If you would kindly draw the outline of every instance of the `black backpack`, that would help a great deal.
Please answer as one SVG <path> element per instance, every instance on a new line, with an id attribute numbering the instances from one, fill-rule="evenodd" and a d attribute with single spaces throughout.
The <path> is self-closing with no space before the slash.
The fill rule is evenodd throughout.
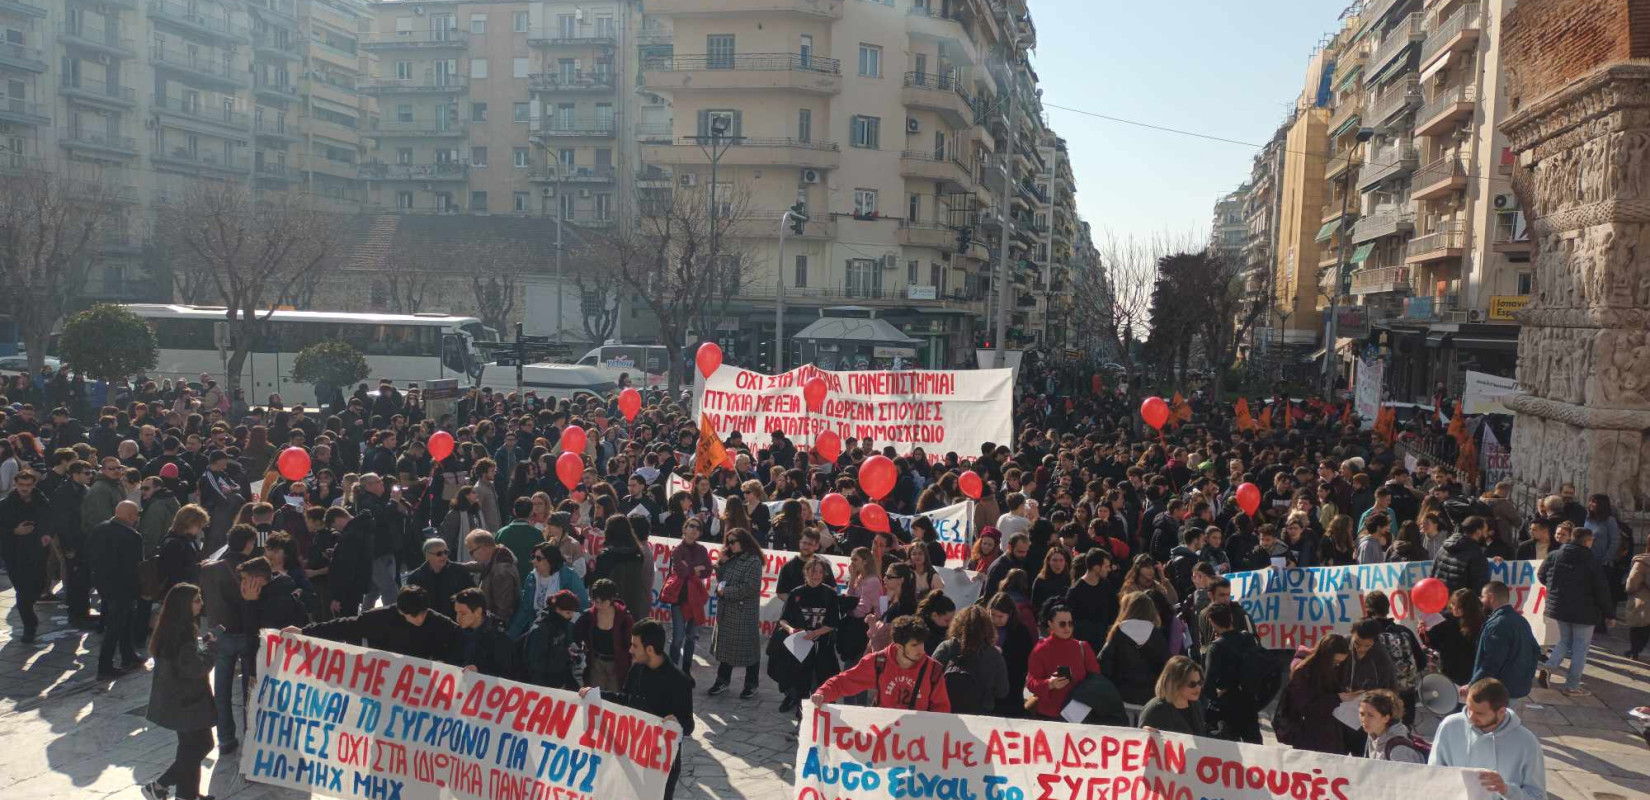
<path id="1" fill-rule="evenodd" d="M 1262 647 L 1252 634 L 1244 633 L 1244 638 L 1250 643 L 1245 656 L 1242 660 L 1238 686 L 1254 704 L 1255 709 L 1264 709 L 1278 695 L 1284 684 L 1285 665 L 1279 655 Z"/>
<path id="2" fill-rule="evenodd" d="M 994 700 L 985 696 L 983 683 L 972 669 L 972 657 L 966 661 L 961 656 L 953 659 L 944 669 L 943 676 L 947 689 L 952 713 L 963 714 L 985 714 L 994 708 Z"/>
<path id="3" fill-rule="evenodd" d="M 1446 514 L 1453 523 L 1453 527 L 1458 529 L 1462 522 L 1469 517 L 1476 516 L 1483 518 L 1487 523 L 1491 518 L 1492 512 L 1488 504 L 1479 498 L 1473 497 L 1457 497 L 1444 501 L 1443 508 Z"/>

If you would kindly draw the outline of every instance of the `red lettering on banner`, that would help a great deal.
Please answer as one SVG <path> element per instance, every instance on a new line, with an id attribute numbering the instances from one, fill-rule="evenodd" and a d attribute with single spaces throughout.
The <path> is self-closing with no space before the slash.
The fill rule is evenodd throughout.
<path id="1" fill-rule="evenodd" d="M 660 725 L 651 725 L 641 718 L 614 713 L 601 705 L 586 705 L 584 730 L 579 740 L 580 746 L 594 751 L 612 754 L 628 760 L 643 768 L 667 772 L 673 763 L 679 732 Z"/>

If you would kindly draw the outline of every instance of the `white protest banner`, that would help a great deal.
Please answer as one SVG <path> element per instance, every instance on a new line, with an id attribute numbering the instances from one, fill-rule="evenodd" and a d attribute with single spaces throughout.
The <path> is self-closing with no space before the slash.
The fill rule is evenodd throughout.
<path id="1" fill-rule="evenodd" d="M 1468 414 L 1511 414 L 1502 402 L 1517 392 L 1517 384 L 1515 379 L 1466 370 L 1462 394 L 1462 412 Z"/>
<path id="2" fill-rule="evenodd" d="M 613 704 L 584 703 L 575 693 L 517 683 L 422 659 L 304 636 L 264 631 L 255 693 L 247 709 L 249 731 L 240 759 L 241 772 L 250 780 L 351 800 L 482 800 L 660 798 L 682 742 L 680 727 L 654 716 Z"/>
<path id="3" fill-rule="evenodd" d="M 1489 797 L 1474 771 L 1331 755 L 1279 746 L 1265 746 L 1126 728 L 838 705 L 816 706 L 806 703 L 799 732 L 792 800 L 902 800 L 906 798 L 946 798 L 982 800 L 1293 800 L 1484 800 Z"/>
<path id="4" fill-rule="evenodd" d="M 1384 376 L 1384 362 L 1377 357 L 1364 357 L 1355 362 L 1357 368 L 1354 385 L 1354 408 L 1360 419 L 1360 427 L 1365 430 L 1372 429 L 1377 415 L 1380 410 L 1381 398 Z"/>
<path id="5" fill-rule="evenodd" d="M 1363 596 L 1378 589 L 1389 596 L 1392 619 L 1413 629 L 1418 628 L 1421 615 L 1413 606 L 1409 594 L 1415 583 L 1432 575 L 1432 561 L 1329 567 L 1271 569 L 1230 574 L 1233 599 L 1240 602 L 1262 644 L 1270 648 L 1312 647 L 1322 636 L 1332 633 L 1350 635 L 1353 624 L 1366 616 Z M 1538 641 L 1548 642 L 1542 613 L 1546 592 L 1536 573 L 1540 561 L 1510 561 L 1498 564 L 1490 562 L 1491 579 L 1505 582 L 1512 590 L 1512 604 L 1529 621 Z"/>
<path id="6" fill-rule="evenodd" d="M 920 446 L 931 460 L 940 460 L 951 450 L 968 459 L 978 455 L 984 442 L 1005 443 L 1012 441 L 1012 405 L 1013 379 L 1011 370 L 892 371 L 834 372 L 806 366 L 772 376 L 725 365 L 696 387 L 694 415 L 707 414 L 718 435 L 727 436 L 736 430 L 753 450 L 768 446 L 773 429 L 781 430 L 800 446 L 810 446 L 818 433 L 830 429 L 843 439 L 871 439 L 876 446 L 890 445 L 903 455 Z M 804 383 L 816 376 L 826 381 L 827 394 L 820 412 L 808 413 L 803 395 Z"/>

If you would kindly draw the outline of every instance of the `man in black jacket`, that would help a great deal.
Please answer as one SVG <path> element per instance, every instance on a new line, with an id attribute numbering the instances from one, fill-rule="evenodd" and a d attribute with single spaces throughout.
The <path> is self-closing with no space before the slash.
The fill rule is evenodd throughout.
<path id="1" fill-rule="evenodd" d="M 38 475 L 30 469 L 23 469 L 13 476 L 13 491 L 0 501 L 0 552 L 12 583 L 18 609 L 24 628 L 22 638 L 24 642 L 33 642 L 40 622 L 34 608 L 45 585 L 46 554 L 50 543 L 49 529 L 50 505 L 47 499 L 37 491 Z"/>
<path id="2" fill-rule="evenodd" d="M 429 595 L 431 609 L 450 618 L 454 618 L 454 596 L 466 589 L 474 587 L 474 583 L 467 570 L 452 564 L 450 551 L 446 542 L 440 538 L 432 538 L 425 541 L 422 550 L 426 562 L 407 576 L 406 585 L 422 587 Z"/>
<path id="3" fill-rule="evenodd" d="M 1547 660 L 1538 670 L 1536 678 L 1540 686 L 1548 688 L 1550 672 L 1556 671 L 1566 656 L 1571 659 L 1562 692 L 1572 695 L 1585 694 L 1581 681 L 1587 654 L 1596 626 L 1615 624 L 1615 603 L 1602 567 L 1592 554 L 1593 532 L 1585 528 L 1575 528 L 1572 540 L 1549 554 L 1538 570 L 1538 577 L 1548 590 L 1543 614 L 1558 624 L 1560 639 Z"/>
<path id="4" fill-rule="evenodd" d="M 461 590 L 450 598 L 456 613 L 455 621 L 460 629 L 459 651 L 453 661 L 492 677 L 514 678 L 517 674 L 514 656 L 515 644 L 504 630 L 503 621 L 486 610 L 486 596 L 480 589 L 472 587 Z"/>
<path id="5" fill-rule="evenodd" d="M 1242 610 L 1235 603 L 1219 602 L 1205 608 L 1205 617 L 1213 634 L 1213 640 L 1207 645 L 1205 655 L 1205 690 L 1208 697 L 1211 735 L 1226 740 L 1262 744 L 1258 716 L 1260 703 L 1243 685 L 1244 662 L 1250 659 L 1268 657 L 1257 640 L 1249 633 L 1235 628 L 1235 610 Z"/>
<path id="6" fill-rule="evenodd" d="M 404 545 L 405 531 L 405 518 L 397 502 L 392 498 L 381 474 L 368 472 L 359 477 L 356 514 L 368 516 L 373 520 L 374 538 L 372 568 L 372 590 L 363 598 L 362 606 L 368 608 L 380 603 L 385 606 L 393 604 L 398 588 L 398 557 Z"/>
<path id="7" fill-rule="evenodd" d="M 59 483 L 51 498 L 52 506 L 50 533 L 57 537 L 58 545 L 63 554 L 64 592 L 70 623 L 84 629 L 93 629 L 98 621 L 90 612 L 90 578 L 89 555 L 85 548 L 87 527 L 82 515 L 87 489 L 95 475 L 95 467 L 89 462 L 77 460 L 69 464 L 66 471 L 67 478 Z"/>
<path id="8" fill-rule="evenodd" d="M 326 511 L 325 524 L 337 537 L 337 542 L 330 556 L 327 581 L 331 596 L 330 611 L 332 616 L 354 616 L 359 613 L 363 600 L 372 590 L 372 568 L 375 548 L 373 522 L 370 516 L 352 517 L 347 510 L 334 507 Z"/>
<path id="9" fill-rule="evenodd" d="M 99 653 L 98 677 L 103 680 L 115 678 L 138 667 L 142 662 L 135 651 L 134 642 L 140 622 L 137 618 L 138 591 L 136 569 L 143 557 L 143 539 L 137 527 L 141 512 L 137 503 L 125 499 L 116 505 L 114 516 L 91 529 L 86 546 L 91 555 L 90 561 L 93 583 L 101 597 L 104 632 Z M 118 649 L 123 665 L 116 668 L 114 661 Z"/>
<path id="10" fill-rule="evenodd" d="M 634 624 L 630 649 L 632 665 L 625 681 L 623 691 L 603 694 L 603 699 L 661 717 L 666 722 L 673 721 L 683 729 L 675 744 L 672 767 L 665 787 L 664 800 L 672 800 L 681 769 L 682 759 L 680 753 L 682 745 L 692 735 L 695 725 L 692 706 L 692 688 L 687 678 L 666 656 L 666 634 L 663 626 L 655 620 L 648 619 Z M 585 697 L 591 689 L 580 689 L 580 698 Z"/>
<path id="11" fill-rule="evenodd" d="M 1488 559 L 1484 551 L 1490 529 L 1483 517 L 1471 516 L 1462 521 L 1460 530 L 1445 541 L 1434 562 L 1433 576 L 1444 582 L 1451 593 L 1465 587 L 1476 595 L 1490 579 Z"/>
<path id="12" fill-rule="evenodd" d="M 421 587 L 408 586 L 399 590 L 394 605 L 375 609 L 352 617 L 342 617 L 324 622 L 313 623 L 303 628 L 289 627 L 283 630 L 340 642 L 360 645 L 393 653 L 449 663 L 460 653 L 460 629 L 451 619 L 430 610 L 429 596 Z"/>

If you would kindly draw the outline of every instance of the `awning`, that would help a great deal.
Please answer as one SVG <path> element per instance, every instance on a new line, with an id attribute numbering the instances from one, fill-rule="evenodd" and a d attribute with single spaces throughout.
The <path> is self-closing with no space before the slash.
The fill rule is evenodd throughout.
<path id="1" fill-rule="evenodd" d="M 1324 223 L 1316 235 L 1315 240 L 1319 242 L 1325 241 L 1332 237 L 1341 224 L 1340 219 L 1328 223 Z"/>
<path id="2" fill-rule="evenodd" d="M 1337 337 L 1336 342 L 1336 348 L 1337 352 L 1347 351 L 1357 343 L 1357 339 L 1350 337 Z"/>
<path id="3" fill-rule="evenodd" d="M 875 343 L 911 346 L 921 344 L 920 340 L 908 336 L 885 320 L 850 317 L 822 317 L 794 335 L 795 339 L 810 340 L 854 341 L 868 344 Z"/>
<path id="4" fill-rule="evenodd" d="M 1472 349 L 1510 351 L 1516 351 L 1518 346 L 1517 338 L 1464 337 L 1456 334 L 1451 340 L 1457 349 Z"/>
<path id="5" fill-rule="evenodd" d="M 1349 263 L 1356 264 L 1362 263 L 1368 259 L 1374 249 L 1375 243 L 1366 243 L 1357 248 L 1350 259 Z"/>
<path id="6" fill-rule="evenodd" d="M 1426 340 L 1426 347 L 1431 348 L 1440 348 L 1448 333 L 1429 333 Z"/>
<path id="7" fill-rule="evenodd" d="M 1454 51 L 1447 51 L 1443 56 L 1439 58 L 1420 73 L 1420 81 L 1424 84 L 1433 76 L 1445 68 L 1452 60 L 1454 56 Z"/>
<path id="8" fill-rule="evenodd" d="M 1353 113 L 1339 126 L 1330 133 L 1330 138 L 1334 139 L 1340 136 L 1348 130 L 1357 126 L 1361 121 L 1359 113 Z"/>
<path id="9" fill-rule="evenodd" d="M 1345 90 L 1348 85 L 1352 83 L 1363 74 L 1363 65 L 1360 63 L 1347 72 L 1336 85 L 1336 90 Z"/>

